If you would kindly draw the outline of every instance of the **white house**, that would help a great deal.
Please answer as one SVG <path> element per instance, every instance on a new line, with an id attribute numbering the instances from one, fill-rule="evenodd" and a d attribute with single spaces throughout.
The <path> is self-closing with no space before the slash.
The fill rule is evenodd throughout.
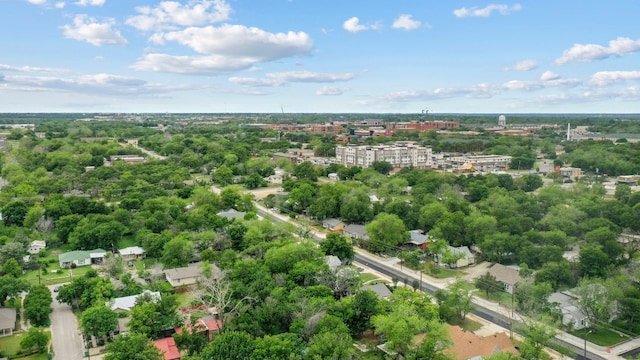
<path id="1" fill-rule="evenodd" d="M 588 318 L 578 307 L 574 305 L 576 298 L 561 292 L 555 292 L 550 295 L 547 300 L 549 304 L 555 307 L 562 315 L 562 325 L 572 326 L 573 329 L 579 330 L 589 326 L 589 322 Z"/>
<path id="2" fill-rule="evenodd" d="M 59 264 L 61 268 L 68 268 L 72 266 L 72 264 L 76 266 L 86 266 L 94 264 L 99 264 L 103 262 L 106 255 L 106 251 L 102 249 L 89 250 L 91 251 L 78 250 L 72 251 L 65 253 L 59 255 Z"/>
<path id="3" fill-rule="evenodd" d="M 446 264 L 453 268 L 457 268 L 471 265 L 475 263 L 475 256 L 470 250 L 467 246 L 463 246 L 457 247 L 448 246 L 446 250 L 442 253 L 436 255 L 436 262 L 442 265 L 442 260 L 444 256 L 444 252 L 448 252 L 450 256 L 451 255 L 457 259 L 454 263 Z"/>
<path id="4" fill-rule="evenodd" d="M 142 248 L 138 246 L 131 246 L 133 247 L 122 248 L 124 249 L 119 249 L 118 252 L 122 258 L 122 259 L 126 261 L 139 260 L 144 258 L 145 250 Z"/>
<path id="5" fill-rule="evenodd" d="M 123 297 L 115 298 L 105 303 L 112 311 L 129 311 L 135 306 L 138 299 L 140 297 L 148 296 L 152 301 L 157 301 L 161 299 L 161 295 L 160 292 L 153 292 L 149 290 L 145 290 L 140 294 Z"/>
<path id="6" fill-rule="evenodd" d="M 40 240 L 35 240 L 31 242 L 27 251 L 30 254 L 37 254 L 42 250 L 46 248 L 46 241 Z"/>

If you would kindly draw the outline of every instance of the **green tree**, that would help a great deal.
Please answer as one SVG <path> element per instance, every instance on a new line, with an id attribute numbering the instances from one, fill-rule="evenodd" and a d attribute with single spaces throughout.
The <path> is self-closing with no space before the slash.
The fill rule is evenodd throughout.
<path id="1" fill-rule="evenodd" d="M 386 175 L 392 170 L 393 170 L 393 165 L 390 163 L 386 161 L 376 161 L 371 164 L 372 168 L 381 174 Z"/>
<path id="2" fill-rule="evenodd" d="M 212 360 L 243 360 L 250 359 L 255 347 L 255 341 L 253 337 L 246 332 L 236 331 L 225 331 L 215 337 L 213 341 L 203 349 L 201 356 L 203 359 Z"/>
<path id="3" fill-rule="evenodd" d="M 2 267 L 2 270 L 5 275 L 9 275 L 17 278 L 19 276 L 22 274 L 22 269 L 20 265 L 16 259 L 12 258 L 11 258 L 6 261 Z"/>
<path id="4" fill-rule="evenodd" d="M 217 168 L 213 174 L 213 179 L 215 182 L 225 186 L 233 183 L 233 172 L 231 168 L 226 165 L 221 165 L 221 166 Z"/>
<path id="5" fill-rule="evenodd" d="M 49 335 L 40 327 L 32 326 L 23 335 L 20 341 L 20 348 L 25 352 L 32 352 L 43 353 L 46 349 L 46 347 L 49 341 Z"/>
<path id="6" fill-rule="evenodd" d="M 474 283 L 477 289 L 485 291 L 487 296 L 491 293 L 498 291 L 502 291 L 504 287 L 500 282 L 496 280 L 496 277 L 488 272 L 474 279 Z"/>
<path id="7" fill-rule="evenodd" d="M 163 248 L 162 263 L 168 268 L 172 268 L 186 266 L 193 257 L 193 242 L 188 234 L 184 233 L 175 237 L 165 244 Z"/>
<path id="8" fill-rule="evenodd" d="M 355 252 L 353 246 L 347 238 L 341 234 L 335 233 L 331 233 L 326 236 L 326 238 L 320 245 L 321 250 L 323 251 L 325 255 L 333 255 L 338 257 L 344 262 L 349 262 L 355 257 Z"/>
<path id="9" fill-rule="evenodd" d="M 352 223 L 365 223 L 373 218 L 373 212 L 370 199 L 367 193 L 361 189 L 355 189 L 343 198 L 341 207 L 340 208 L 340 216 L 345 222 Z"/>
<path id="10" fill-rule="evenodd" d="M 104 305 L 97 305 L 87 309 L 82 313 L 81 322 L 81 327 L 85 333 L 98 337 L 105 337 L 118 328 L 118 315 L 112 310 Z"/>
<path id="11" fill-rule="evenodd" d="M 30 292 L 24 297 L 24 313 L 26 318 L 30 321 L 33 326 L 49 326 L 49 315 L 53 310 L 51 306 L 53 301 L 50 290 L 45 285 L 39 285 L 32 288 Z"/>
<path id="12" fill-rule="evenodd" d="M 374 251 L 384 251 L 392 249 L 402 244 L 406 243 L 409 239 L 410 235 L 401 219 L 396 215 L 393 214 L 379 213 L 373 221 L 365 226 L 365 228 L 369 235 L 369 239 L 367 242 L 367 246 Z"/>
<path id="13" fill-rule="evenodd" d="M 313 182 L 317 181 L 317 177 L 318 175 L 316 170 L 313 164 L 308 161 L 304 161 L 294 167 L 293 175 L 297 177 L 299 181 L 300 180 L 306 179 Z"/>
<path id="14" fill-rule="evenodd" d="M 123 225 L 110 216 L 101 214 L 90 214 L 80 221 L 69 235 L 69 241 L 75 249 L 84 249 L 86 250 L 98 248 L 107 249 L 112 249 L 116 247 L 117 243 L 122 237 L 126 229 Z"/>
<path id="15" fill-rule="evenodd" d="M 618 284 L 613 279 L 603 280 L 595 278 L 594 279 L 582 278 L 572 292 L 577 296 L 576 306 L 586 315 L 589 320 L 589 324 L 595 324 L 598 322 L 609 323 L 616 317 L 619 307 L 618 302 L 622 297 L 622 292 Z"/>
<path id="16" fill-rule="evenodd" d="M 594 277 L 602 277 L 606 275 L 608 271 L 610 263 L 610 260 L 607 254 L 602 250 L 600 246 L 586 246 L 580 249 L 579 256 L 580 265 L 583 276 Z"/>
<path id="17" fill-rule="evenodd" d="M 4 223 L 7 225 L 12 225 L 23 226 L 23 223 L 28 211 L 28 207 L 24 201 L 20 200 L 16 200 L 9 203 L 2 208 L 2 212 Z"/>
<path id="18" fill-rule="evenodd" d="M 377 334 L 383 335 L 387 341 L 387 348 L 394 350 L 401 354 L 406 354 L 412 345 L 414 336 L 425 331 L 429 328 L 429 321 L 418 314 L 413 307 L 407 304 L 398 304 L 392 307 L 391 313 L 375 315 L 371 320 Z"/>
<path id="19" fill-rule="evenodd" d="M 443 320 L 457 324 L 462 323 L 465 319 L 467 314 L 472 311 L 475 307 L 472 301 L 472 292 L 466 288 L 466 283 L 462 278 L 458 278 L 456 281 L 450 284 L 444 289 L 438 289 L 434 295 L 440 306 L 440 315 L 451 313 L 456 315 L 452 318 L 447 315 L 444 316 Z"/>
<path id="20" fill-rule="evenodd" d="M 304 345 L 301 338 L 298 335 L 289 333 L 283 333 L 285 334 L 270 335 L 266 335 L 255 340 L 255 348 L 250 358 L 252 360 L 272 359 L 273 360 L 288 360 L 301 359 L 304 349 Z"/>
<path id="21" fill-rule="evenodd" d="M 19 279 L 9 275 L 5 275 L 0 277 L 0 306 L 4 306 L 7 299 L 12 298 L 17 296 L 21 293 L 29 290 L 30 286 L 28 282 L 22 279 Z"/>
<path id="22" fill-rule="evenodd" d="M 163 360 L 164 356 L 151 340 L 143 334 L 139 334 L 134 332 L 132 332 L 118 336 L 111 342 L 106 345 L 105 349 L 107 353 L 104 358 L 106 360 Z"/>
<path id="23" fill-rule="evenodd" d="M 317 334 L 310 339 L 309 343 L 309 347 L 305 356 L 305 359 L 313 360 L 330 359 L 351 359 L 355 351 L 352 340 L 348 333 L 340 332 L 323 332 Z"/>
<path id="24" fill-rule="evenodd" d="M 259 173 L 254 172 L 250 175 L 244 179 L 244 183 L 247 188 L 250 189 L 254 189 L 268 185 L 267 184 L 267 183 Z"/>

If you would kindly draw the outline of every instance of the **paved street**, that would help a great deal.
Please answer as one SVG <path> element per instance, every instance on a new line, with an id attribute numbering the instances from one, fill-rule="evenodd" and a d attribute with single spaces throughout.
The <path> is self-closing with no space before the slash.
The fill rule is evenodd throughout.
<path id="1" fill-rule="evenodd" d="M 51 329 L 54 354 L 54 359 L 61 360 L 82 360 L 84 352 L 82 339 L 79 333 L 77 320 L 72 312 L 71 307 L 65 304 L 59 303 L 55 298 L 57 293 L 53 292 L 54 286 L 49 286 L 53 296 L 54 300 L 52 305 L 53 311 L 51 315 Z"/>

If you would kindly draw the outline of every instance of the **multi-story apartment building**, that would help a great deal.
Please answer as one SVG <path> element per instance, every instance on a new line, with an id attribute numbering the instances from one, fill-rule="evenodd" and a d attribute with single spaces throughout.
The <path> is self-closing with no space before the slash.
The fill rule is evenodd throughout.
<path id="1" fill-rule="evenodd" d="M 395 167 L 404 167 L 427 168 L 431 168 L 431 155 L 432 149 L 429 147 L 423 147 L 418 144 L 417 143 L 397 143 L 393 145 L 377 145 L 373 146 L 363 145 L 349 145 L 336 147 L 336 163 L 349 167 L 352 166 L 359 166 L 365 168 L 370 166 L 375 162 L 385 161 L 391 164 Z"/>

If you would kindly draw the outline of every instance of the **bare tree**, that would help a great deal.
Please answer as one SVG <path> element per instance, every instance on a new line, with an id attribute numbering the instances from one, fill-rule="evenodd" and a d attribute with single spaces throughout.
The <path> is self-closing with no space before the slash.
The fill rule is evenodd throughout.
<path id="1" fill-rule="evenodd" d="M 192 297 L 207 307 L 209 310 L 213 308 L 213 312 L 223 324 L 227 318 L 237 313 L 240 306 L 246 301 L 254 300 L 250 297 L 245 297 L 239 300 L 233 298 L 231 283 L 225 273 L 220 271 L 217 267 L 206 266 L 203 270 L 203 275 L 198 282 L 196 291 L 192 292 Z"/>

